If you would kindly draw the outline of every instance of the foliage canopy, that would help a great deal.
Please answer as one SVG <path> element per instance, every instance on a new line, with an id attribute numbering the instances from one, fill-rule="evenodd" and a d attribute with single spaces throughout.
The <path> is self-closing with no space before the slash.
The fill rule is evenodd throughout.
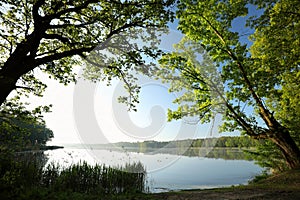
<path id="1" fill-rule="evenodd" d="M 274 146 L 281 152 L 279 160 L 285 160 L 288 167 L 293 168 L 300 168 L 299 133 L 299 95 L 300 91 L 299 82 L 299 57 L 300 53 L 299 42 L 299 3 L 293 0 L 271 1 L 245 1 L 241 0 L 235 1 L 197 1 L 185 0 L 179 2 L 177 14 L 179 21 L 179 28 L 186 36 L 176 47 L 176 51 L 165 55 L 160 61 L 162 69 L 158 74 L 163 80 L 168 81 L 174 86 L 171 90 L 189 89 L 184 95 L 176 99 L 176 103 L 181 104 L 177 110 L 169 112 L 169 119 L 177 119 L 187 115 L 198 115 L 203 122 L 213 119 L 216 113 L 222 113 L 224 121 L 221 131 L 228 131 L 239 130 L 243 133 L 257 139 L 266 139 Z M 250 27 L 255 31 L 250 37 L 253 43 L 245 43 L 240 32 L 234 31 L 234 22 L 252 14 L 248 12 L 255 7 L 262 8 L 260 16 L 252 16 L 247 20 L 246 27 Z M 272 154 L 272 150 L 269 149 L 268 154 Z"/>
<path id="2" fill-rule="evenodd" d="M 51 77 L 65 84 L 75 81 L 74 66 L 83 65 L 82 60 L 86 58 L 92 50 L 97 51 L 105 49 L 112 51 L 118 51 L 117 58 L 114 62 L 110 61 L 98 67 L 104 67 L 103 72 L 107 78 L 114 77 L 124 78 L 123 72 L 143 63 L 143 58 L 140 54 L 147 56 L 154 57 L 161 53 L 152 46 L 150 48 L 145 45 L 139 48 L 128 39 L 137 37 L 143 29 L 158 29 L 166 26 L 166 23 L 172 19 L 172 13 L 169 8 L 173 4 L 173 0 L 156 0 L 152 1 L 142 0 L 113 0 L 109 1 L 95 0 L 74 1 L 66 0 L 51 0 L 47 1 L 43 0 L 6 0 L 0 2 L 0 39 L 1 37 L 0 50 L 1 55 L 0 64 L 0 82 L 1 86 L 0 99 L 0 105 L 4 102 L 10 92 L 16 89 L 20 92 L 32 92 L 37 95 L 41 95 L 46 86 L 42 81 L 38 80 L 35 74 L 37 70 L 44 72 Z M 115 37 L 120 35 L 125 38 L 120 46 L 118 44 L 118 38 L 114 40 Z M 128 46 L 135 46 L 129 51 L 125 51 Z M 125 47 L 123 45 L 124 41 L 128 43 Z M 145 36 L 144 40 L 149 39 Z"/>

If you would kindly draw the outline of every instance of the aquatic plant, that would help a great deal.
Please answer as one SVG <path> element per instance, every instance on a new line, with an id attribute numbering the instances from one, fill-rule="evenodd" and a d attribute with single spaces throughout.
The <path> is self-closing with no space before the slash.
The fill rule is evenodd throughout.
<path id="1" fill-rule="evenodd" d="M 13 161 L 11 160 L 8 167 L 8 164 L 5 169 L 1 166 L 0 186 L 1 192 L 14 196 L 15 195 L 24 193 L 26 191 L 39 188 L 43 188 L 48 190 L 51 192 L 67 192 L 65 191 L 92 194 L 112 194 L 129 193 L 146 192 L 146 171 L 144 167 L 141 163 L 125 164 L 125 166 L 118 167 L 114 167 L 102 165 L 89 165 L 85 160 L 67 167 L 62 167 L 60 164 L 52 163 L 46 166 L 39 165 L 37 161 L 33 160 L 30 161 L 26 160 L 17 160 Z"/>

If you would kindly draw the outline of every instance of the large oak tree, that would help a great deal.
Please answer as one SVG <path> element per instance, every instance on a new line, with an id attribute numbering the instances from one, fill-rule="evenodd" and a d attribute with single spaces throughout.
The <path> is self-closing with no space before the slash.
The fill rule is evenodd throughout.
<path id="1" fill-rule="evenodd" d="M 118 35 L 122 35 L 123 41 L 128 43 L 124 48 L 135 45 L 131 44 L 130 37 L 136 38 L 141 32 L 142 29 L 155 29 L 164 27 L 171 17 L 170 5 L 174 4 L 172 0 L 155 0 L 151 1 L 145 0 L 84 0 L 80 1 L 66 0 L 2 0 L 0 3 L 0 52 L 1 56 L 0 61 L 0 106 L 5 101 L 10 93 L 14 90 L 21 92 L 31 92 L 40 96 L 46 85 L 36 78 L 35 72 L 37 69 L 49 74 L 52 77 L 65 84 L 75 80 L 75 75 L 73 72 L 73 66 L 80 65 L 80 61 L 86 57 L 93 50 L 114 49 L 113 38 Z M 116 76 L 124 79 L 122 71 L 125 65 L 127 71 L 132 66 L 142 66 L 143 62 L 143 58 L 141 54 L 147 56 L 154 57 L 158 55 L 159 51 L 152 46 L 151 48 L 146 46 L 128 49 L 120 49 L 121 45 L 117 45 L 118 50 L 119 64 L 109 65 L 111 64 L 104 65 L 107 76 Z M 115 42 L 119 42 L 117 38 Z"/>

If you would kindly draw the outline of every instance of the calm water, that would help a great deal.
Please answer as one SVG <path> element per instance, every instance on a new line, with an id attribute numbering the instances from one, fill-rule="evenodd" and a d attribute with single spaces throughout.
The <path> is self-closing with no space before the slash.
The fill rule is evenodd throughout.
<path id="1" fill-rule="evenodd" d="M 96 163 L 114 166 L 118 166 L 139 161 L 146 167 L 150 192 L 156 192 L 185 189 L 198 189 L 222 187 L 227 186 L 243 184 L 247 184 L 248 180 L 261 173 L 263 169 L 257 165 L 253 161 L 239 160 L 228 160 L 211 158 L 182 156 L 167 154 L 139 153 L 135 152 L 119 151 L 96 149 L 87 149 L 69 146 L 63 149 L 59 149 L 45 152 L 49 159 L 47 163 L 55 162 L 61 165 L 66 166 L 85 160 L 90 164 L 96 164 Z"/>

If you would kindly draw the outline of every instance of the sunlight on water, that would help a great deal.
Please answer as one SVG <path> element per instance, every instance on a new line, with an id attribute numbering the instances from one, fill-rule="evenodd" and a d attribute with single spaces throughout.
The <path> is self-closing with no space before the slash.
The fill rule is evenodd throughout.
<path id="1" fill-rule="evenodd" d="M 120 152 L 109 150 L 94 149 L 74 148 L 66 148 L 44 152 L 49 157 L 47 164 L 52 162 L 57 163 L 64 167 L 83 161 L 93 165 L 97 163 L 112 166 L 123 166 L 127 163 L 132 163 L 140 161 L 146 167 L 148 179 L 147 180 L 150 192 L 158 192 L 185 189 L 200 189 L 221 187 L 234 185 L 245 184 L 252 178 L 262 172 L 262 168 L 254 164 L 254 161 L 238 160 L 229 160 L 209 158 L 197 157 L 180 156 L 168 154 L 148 154 L 133 152 Z"/>

